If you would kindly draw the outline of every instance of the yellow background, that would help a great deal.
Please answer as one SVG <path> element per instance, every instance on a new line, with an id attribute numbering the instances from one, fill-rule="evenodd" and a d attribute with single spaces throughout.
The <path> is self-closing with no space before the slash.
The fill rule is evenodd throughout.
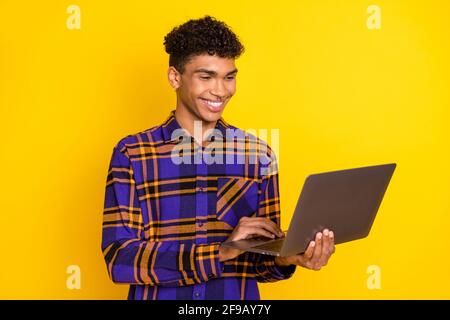
<path id="1" fill-rule="evenodd" d="M 239 69 L 237 93 L 223 114 L 227 121 L 242 128 L 280 128 L 280 172 L 283 228 L 287 227 L 305 177 L 310 173 L 390 162 L 398 164 L 370 235 L 367 239 L 337 246 L 337 250 L 329 265 L 319 272 L 298 269 L 292 280 L 260 285 L 263 299 L 357 298 L 450 298 L 449 214 L 450 174 L 449 130 L 450 30 L 448 1 L 210 1 L 4 1 L 0 3 L 0 15 L 1 205 L 0 298 L 121 299 L 126 297 L 128 286 L 114 285 L 108 278 L 100 248 L 102 211 L 107 169 L 113 146 L 122 137 L 159 124 L 175 106 L 175 95 L 168 84 L 166 74 L 168 59 L 163 47 L 163 38 L 172 28 L 188 19 L 210 14 L 230 25 L 243 42 L 247 52 L 236 62 Z M 81 290 L 67 290 L 66 267 L 77 264 L 81 269 Z M 67 6 L 77 4 L 81 10 L 81 31 L 66 28 Z M 381 7 L 381 30 L 368 30 L 366 8 L 372 4 Z M 378 265 L 381 269 L 381 290 L 369 290 L 366 285 L 368 265 Z"/>

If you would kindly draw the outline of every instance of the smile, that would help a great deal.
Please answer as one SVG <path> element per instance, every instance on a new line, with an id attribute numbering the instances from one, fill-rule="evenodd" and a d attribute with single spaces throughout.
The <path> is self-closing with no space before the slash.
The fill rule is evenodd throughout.
<path id="1" fill-rule="evenodd" d="M 202 100 L 207 103 L 207 104 L 212 106 L 215 107 L 220 107 L 223 103 L 223 101 L 213 101 L 201 98 L 200 99 Z"/>
<path id="2" fill-rule="evenodd" d="M 215 112 L 219 112 L 224 104 L 224 101 L 213 101 L 201 98 L 199 99 L 207 106 L 210 111 Z"/>

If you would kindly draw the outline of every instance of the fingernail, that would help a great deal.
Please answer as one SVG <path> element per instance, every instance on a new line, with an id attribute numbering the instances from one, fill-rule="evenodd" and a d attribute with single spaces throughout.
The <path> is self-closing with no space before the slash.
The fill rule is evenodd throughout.
<path id="1" fill-rule="evenodd" d="M 313 240 L 311 243 L 311 247 L 314 247 L 315 246 L 315 242 Z"/>
<path id="2" fill-rule="evenodd" d="M 333 238 L 334 236 L 334 234 L 331 230 L 330 232 L 330 237 Z"/>
<path id="3" fill-rule="evenodd" d="M 276 236 L 273 234 L 271 234 L 271 237 L 274 238 Z"/>
<path id="4" fill-rule="evenodd" d="M 325 235 L 323 236 L 328 236 L 329 234 L 328 230 L 326 228 L 323 233 Z"/>
<path id="5" fill-rule="evenodd" d="M 317 238 L 320 240 L 322 238 L 322 234 L 320 233 L 318 233 Z"/>

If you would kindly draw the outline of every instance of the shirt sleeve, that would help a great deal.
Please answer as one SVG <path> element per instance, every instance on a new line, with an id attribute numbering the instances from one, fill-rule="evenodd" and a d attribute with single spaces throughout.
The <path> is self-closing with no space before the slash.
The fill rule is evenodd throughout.
<path id="1" fill-rule="evenodd" d="M 268 147 L 268 163 L 261 168 L 261 175 L 262 179 L 259 198 L 258 217 L 265 217 L 270 219 L 279 226 L 281 225 L 280 214 L 279 180 L 277 161 L 275 155 L 271 149 Z M 278 266 L 275 262 L 275 257 L 270 255 L 256 254 L 256 264 L 255 262 L 256 280 L 259 282 L 273 282 L 290 278 L 296 270 L 296 265 L 282 266 Z"/>
<path id="2" fill-rule="evenodd" d="M 141 208 L 137 196 L 133 169 L 125 147 L 120 148 L 120 144 L 114 147 L 107 176 L 103 215 L 102 242 L 101 246 L 110 279 L 115 283 L 138 284 L 145 284 L 157 286 L 181 286 L 204 282 L 221 276 L 223 265 L 219 260 L 219 247 L 220 243 L 196 244 L 176 242 L 152 242 L 144 239 L 144 226 Z"/>

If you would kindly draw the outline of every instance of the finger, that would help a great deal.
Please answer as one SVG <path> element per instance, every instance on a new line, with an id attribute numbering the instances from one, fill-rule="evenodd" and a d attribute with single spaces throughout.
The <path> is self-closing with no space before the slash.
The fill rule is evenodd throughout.
<path id="1" fill-rule="evenodd" d="M 315 241 L 310 241 L 310 242 L 307 248 L 304 253 L 294 256 L 297 258 L 295 264 L 300 265 L 306 268 L 312 269 L 313 268 L 313 264 L 311 263 L 311 259 L 313 255 L 314 251 L 314 249 L 316 245 Z"/>
<path id="2" fill-rule="evenodd" d="M 267 218 L 255 217 L 251 217 L 253 218 L 249 218 L 243 221 L 246 224 L 259 224 L 257 225 L 263 224 L 267 226 L 268 228 L 272 228 L 276 231 L 275 233 L 281 232 L 281 230 L 279 226 L 271 220 Z"/>
<path id="3" fill-rule="evenodd" d="M 255 237 L 255 235 L 258 235 L 263 236 L 269 238 L 275 238 L 275 235 L 272 233 L 262 228 L 258 227 L 244 227 L 242 228 L 244 235 L 242 235 L 246 238 L 250 236 L 251 237 Z"/>
<path id="4" fill-rule="evenodd" d="M 266 220 L 259 221 L 257 222 L 259 226 L 260 226 L 271 232 L 277 236 L 281 237 L 283 235 L 280 229 L 274 222 L 269 219 L 264 219 Z"/>
<path id="5" fill-rule="evenodd" d="M 276 236 L 281 237 L 284 235 L 280 227 L 272 221 L 269 219 L 266 220 L 267 225 L 266 225 L 269 229 L 270 227 L 270 231 L 273 232 Z"/>
<path id="6" fill-rule="evenodd" d="M 306 260 L 310 260 L 312 258 L 314 251 L 315 245 L 316 245 L 315 241 L 311 241 L 307 249 L 304 253 L 303 255 Z"/>
<path id="7" fill-rule="evenodd" d="M 280 227 L 274 222 L 270 219 L 269 218 L 257 217 L 252 217 L 244 221 L 247 222 L 256 222 L 254 221 L 260 222 L 267 223 L 272 226 L 277 230 L 281 231 Z"/>
<path id="8" fill-rule="evenodd" d="M 283 235 L 280 229 L 274 222 L 267 218 L 252 218 L 245 220 L 242 224 L 246 226 L 257 227 L 263 228 L 277 236 L 281 236 Z"/>
<path id="9" fill-rule="evenodd" d="M 277 230 L 271 226 L 264 222 L 260 221 L 250 221 L 252 222 L 247 222 L 241 225 L 244 227 L 255 228 L 263 229 L 267 231 L 271 234 L 275 236 L 278 236 L 279 234 Z"/>
<path id="10" fill-rule="evenodd" d="M 335 241 L 334 232 L 332 231 L 330 231 L 330 239 L 332 248 L 331 251 L 332 255 L 335 251 Z"/>
<path id="11" fill-rule="evenodd" d="M 313 255 L 311 259 L 311 263 L 314 265 L 316 265 L 321 255 L 322 251 L 322 233 L 320 232 L 319 231 L 316 235 L 316 237 L 315 242 L 316 242 Z"/>
<path id="12" fill-rule="evenodd" d="M 324 229 L 323 233 L 322 244 L 322 250 L 317 264 L 321 267 L 326 265 L 331 254 L 331 244 L 330 233 L 328 229 Z"/>

